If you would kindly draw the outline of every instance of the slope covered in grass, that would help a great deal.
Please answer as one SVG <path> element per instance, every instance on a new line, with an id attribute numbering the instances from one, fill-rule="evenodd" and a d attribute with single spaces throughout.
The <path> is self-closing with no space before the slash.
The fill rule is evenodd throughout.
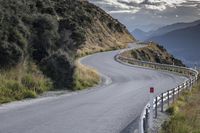
<path id="1" fill-rule="evenodd" d="M 189 91 L 185 91 L 175 104 L 167 110 L 171 113 L 171 119 L 163 124 L 161 133 L 199 133 L 200 131 L 200 90 L 200 81 L 198 81 L 198 85 L 195 86 L 191 92 Z"/>

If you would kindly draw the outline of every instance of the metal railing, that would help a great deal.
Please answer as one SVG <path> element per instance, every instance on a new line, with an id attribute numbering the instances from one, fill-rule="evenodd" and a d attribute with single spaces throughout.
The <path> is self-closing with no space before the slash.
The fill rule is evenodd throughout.
<path id="1" fill-rule="evenodd" d="M 145 67 L 159 70 L 168 71 L 183 75 L 188 77 L 188 79 L 183 83 L 179 85 L 175 88 L 169 90 L 154 97 L 153 102 L 153 109 L 154 111 L 150 114 L 154 114 L 154 118 L 157 118 L 158 111 L 158 107 L 160 107 L 160 111 L 163 112 L 164 108 L 164 104 L 168 104 L 169 107 L 170 103 L 170 102 L 174 102 L 176 98 L 177 97 L 179 96 L 181 91 L 184 89 L 189 88 L 189 90 L 198 79 L 199 72 L 196 70 L 191 68 L 176 66 L 172 65 L 162 64 L 150 62 L 142 61 L 131 58 L 128 58 L 121 55 L 124 51 L 121 51 L 115 58 L 116 60 L 122 63 L 126 63 L 131 64 L 137 66 Z M 149 122 L 150 106 L 150 102 L 146 104 L 145 108 L 144 108 L 140 118 L 140 121 L 139 126 L 140 124 L 139 131 L 141 133 L 147 133 L 149 128 Z"/>

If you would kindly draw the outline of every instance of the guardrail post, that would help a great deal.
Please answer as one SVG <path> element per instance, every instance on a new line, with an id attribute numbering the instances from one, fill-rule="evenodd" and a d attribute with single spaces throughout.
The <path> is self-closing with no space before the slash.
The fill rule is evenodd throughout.
<path id="1" fill-rule="evenodd" d="M 169 107 L 170 103 L 170 91 L 168 89 L 167 93 L 168 105 Z"/>
<path id="2" fill-rule="evenodd" d="M 173 104 L 175 101 L 175 89 L 173 88 L 172 92 L 173 90 L 173 95 L 172 93 L 173 97 Z"/>
<path id="3" fill-rule="evenodd" d="M 187 83 L 186 81 L 186 86 L 189 90 L 190 88 L 191 82 L 191 78 Z"/>
<path id="4" fill-rule="evenodd" d="M 180 89 L 179 85 L 178 88 L 178 96 L 179 98 Z"/>
<path id="5" fill-rule="evenodd" d="M 192 89 L 192 85 L 193 87 L 192 80 L 191 78 L 188 83 L 188 87 L 191 92 Z"/>
<path id="6" fill-rule="evenodd" d="M 161 112 L 163 112 L 164 101 L 163 94 L 162 92 L 161 97 Z"/>
<path id="7" fill-rule="evenodd" d="M 158 97 L 156 97 L 155 104 L 155 118 L 157 118 L 157 107 L 158 101 Z"/>
<path id="8" fill-rule="evenodd" d="M 190 79 L 188 83 L 188 84 L 189 90 L 192 85 L 192 79 Z"/>
<path id="9" fill-rule="evenodd" d="M 193 81 L 194 80 L 190 79 L 190 86 L 193 86 Z"/>
<path id="10" fill-rule="evenodd" d="M 147 129 L 146 122 L 146 115 L 144 119 L 143 117 L 143 127 L 144 133 L 146 133 Z"/>
<path id="11" fill-rule="evenodd" d="M 145 119 L 146 117 L 145 122 L 145 130 L 147 131 L 149 126 L 148 122 L 149 118 L 149 112 L 147 108 L 146 110 L 146 115 Z"/>
<path id="12" fill-rule="evenodd" d="M 149 125 L 150 131 L 153 127 L 153 115 L 154 117 L 153 112 L 154 98 L 154 89 L 152 86 L 150 89 L 150 112 L 149 121 Z"/>

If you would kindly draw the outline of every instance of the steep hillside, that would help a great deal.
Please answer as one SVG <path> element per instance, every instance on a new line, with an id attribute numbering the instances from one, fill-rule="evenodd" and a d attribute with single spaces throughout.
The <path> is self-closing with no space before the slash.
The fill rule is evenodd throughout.
<path id="1" fill-rule="evenodd" d="M 200 67 L 200 58 L 199 60 L 200 55 L 199 51 L 200 47 L 200 25 L 196 25 L 198 26 L 189 27 L 184 29 L 176 30 L 160 36 L 156 36 L 149 39 L 157 42 L 161 44 L 165 47 L 174 55 L 182 60 L 188 65 L 192 66 L 195 64 L 199 65 Z"/>
<path id="2" fill-rule="evenodd" d="M 184 64 L 179 60 L 175 58 L 170 54 L 168 53 L 166 49 L 165 49 L 161 46 L 157 44 L 149 43 L 150 44 L 146 47 L 135 50 L 127 51 L 123 53 L 123 56 L 136 59 L 139 60 L 151 62 L 154 62 L 164 64 L 176 65 L 180 66 L 184 66 Z"/>
<path id="3" fill-rule="evenodd" d="M 18 75 L 13 80 L 22 85 L 22 77 L 28 73 L 31 78 L 32 78 L 36 75 L 40 77 L 43 76 L 45 81 L 51 79 L 55 88 L 81 89 L 85 84 L 81 86 L 81 80 L 78 81 L 78 88 L 76 80 L 79 75 L 82 67 L 78 66 L 75 61 L 78 57 L 97 52 L 116 49 L 126 47 L 127 43 L 135 40 L 129 33 L 125 27 L 125 26 L 96 6 L 84 0 L 8 0 L 0 0 L 0 65 L 1 73 L 10 73 L 11 70 Z M 30 87 L 23 87 L 26 89 L 30 89 Z M 30 71 L 34 67 L 34 72 Z"/>

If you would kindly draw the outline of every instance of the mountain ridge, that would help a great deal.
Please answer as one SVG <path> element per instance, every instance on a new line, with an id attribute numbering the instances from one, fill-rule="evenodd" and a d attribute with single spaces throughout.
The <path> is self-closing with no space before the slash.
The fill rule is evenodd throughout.
<path id="1" fill-rule="evenodd" d="M 156 36 L 149 39 L 147 40 L 155 41 L 161 44 L 171 52 L 172 54 L 181 59 L 188 65 L 190 66 L 194 66 L 194 64 L 200 65 L 199 56 L 200 56 L 199 54 L 200 44 L 199 46 L 200 38 L 200 24 L 195 26 L 185 28 L 183 29 L 176 30 L 160 36 Z"/>
<path id="2" fill-rule="evenodd" d="M 139 29 L 139 30 L 137 29 L 131 32 L 132 34 L 133 35 L 140 40 L 143 40 L 144 41 L 155 36 L 163 35 L 167 33 L 175 30 L 182 29 L 193 26 L 200 24 L 200 20 L 195 20 L 197 21 L 189 22 L 182 22 L 176 23 L 169 25 L 167 25 L 157 29 L 158 30 L 148 31 L 150 32 L 145 32 Z"/>

